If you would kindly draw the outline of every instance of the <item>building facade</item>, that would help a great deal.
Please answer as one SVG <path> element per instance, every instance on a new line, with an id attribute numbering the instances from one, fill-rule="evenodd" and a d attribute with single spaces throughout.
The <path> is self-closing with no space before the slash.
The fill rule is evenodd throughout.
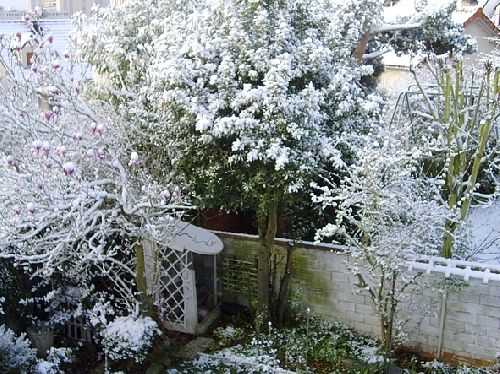
<path id="1" fill-rule="evenodd" d="M 30 8 L 33 9 L 37 7 L 41 8 L 44 12 L 56 12 L 67 13 L 72 15 L 76 12 L 81 11 L 86 14 L 89 14 L 91 9 L 94 4 L 101 6 L 108 6 L 110 2 L 109 0 L 30 0 Z"/>

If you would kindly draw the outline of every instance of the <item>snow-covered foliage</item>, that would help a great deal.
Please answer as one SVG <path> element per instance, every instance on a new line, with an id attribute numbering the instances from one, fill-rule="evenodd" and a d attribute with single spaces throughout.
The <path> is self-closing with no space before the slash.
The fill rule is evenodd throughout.
<path id="1" fill-rule="evenodd" d="M 128 140 L 128 125 L 123 117 L 115 115 L 113 108 L 105 101 L 88 99 L 86 93 L 87 65 L 76 62 L 72 51 L 59 56 L 52 47 L 53 36 L 41 35 L 34 28 L 25 45 L 33 47 L 32 66 L 26 69 L 20 62 L 25 47 L 10 49 L 21 38 L 17 34 L 0 37 L 0 61 L 7 69 L 0 83 L 0 157 L 3 162 L 0 172 L 0 256 L 22 269 L 32 277 L 34 297 L 24 301 L 39 303 L 56 323 L 63 322 L 71 316 L 86 315 L 103 326 L 110 315 L 127 315 L 136 311 L 145 290 L 139 290 L 136 281 L 138 271 L 136 249 L 143 237 L 164 242 L 169 239 L 169 226 L 188 206 L 182 203 L 181 190 L 165 179 L 160 183 L 148 173 L 144 165 L 149 162 L 148 155 Z M 78 296 L 70 295 L 75 286 L 78 291 Z"/>
<path id="2" fill-rule="evenodd" d="M 289 369 L 295 372 L 317 372 L 312 368 L 327 367 L 331 371 L 345 372 L 344 360 L 348 359 L 359 363 L 363 366 L 379 367 L 384 360 L 374 340 L 358 336 L 340 323 L 331 321 L 324 321 L 311 315 L 307 318 L 301 315 L 296 315 L 293 323 L 289 326 L 279 329 L 270 328 L 269 333 L 260 334 L 237 327 L 229 326 L 219 329 L 216 338 L 219 344 L 225 348 L 210 355 L 201 355 L 198 359 L 184 363 L 177 369 L 170 370 L 169 373 L 194 373 L 214 371 L 220 368 L 235 370 L 242 373 L 287 373 Z M 240 335 L 237 341 L 228 341 L 227 336 Z"/>
<path id="3" fill-rule="evenodd" d="M 357 277 L 358 292 L 366 292 L 372 299 L 375 311 L 380 317 L 385 352 L 389 353 L 392 345 L 392 332 L 396 327 L 397 304 L 402 290 L 414 282 L 414 275 L 406 273 L 407 261 L 421 254 L 438 254 L 443 237 L 442 224 L 447 216 L 447 211 L 440 203 L 439 181 L 423 176 L 419 163 L 422 150 L 405 143 L 411 129 L 398 124 L 393 127 L 384 126 L 359 139 L 360 148 L 356 151 L 356 163 L 350 167 L 349 173 L 338 182 L 329 181 L 323 186 L 317 186 L 320 194 L 313 198 L 324 206 L 334 208 L 336 217 L 335 222 L 329 224 L 318 231 L 317 239 L 330 238 L 346 243 L 350 247 L 351 257 L 348 266 L 349 271 Z"/>
<path id="4" fill-rule="evenodd" d="M 141 362 L 145 359 L 146 355 L 151 347 L 155 336 L 161 334 L 156 323 L 150 317 L 146 317 L 129 315 L 130 316 L 118 317 L 112 321 L 107 325 L 103 334 L 103 343 L 107 355 L 111 360 L 133 359 L 137 362 Z"/>
<path id="5" fill-rule="evenodd" d="M 35 374 L 64 374 L 64 371 L 60 367 L 61 364 L 71 362 L 73 361 L 73 357 L 71 349 L 67 348 L 57 348 L 51 347 L 48 353 L 47 358 L 39 360 L 36 366 Z"/>
<path id="6" fill-rule="evenodd" d="M 185 10 L 171 1 L 154 1 L 149 5 L 133 0 L 121 8 L 101 11 L 89 24 L 100 33 L 82 30 L 77 41 L 87 61 L 97 66 L 101 76 L 95 87 L 102 94 L 125 94 L 119 97 L 121 107 L 128 107 L 128 113 L 140 122 L 149 131 L 139 134 L 141 141 L 168 155 L 175 168 L 181 171 L 208 195 L 223 193 L 228 183 L 221 185 L 220 179 L 235 181 L 239 192 L 254 197 L 270 189 L 285 194 L 303 189 L 312 171 L 316 170 L 320 159 L 339 159 L 333 140 L 335 133 L 347 127 L 360 126 L 368 121 L 368 115 L 378 106 L 368 99 L 359 84 L 360 78 L 370 72 L 370 68 L 352 66 L 350 59 L 352 47 L 360 33 L 355 17 L 346 17 L 352 12 L 370 14 L 367 8 L 345 6 L 333 7 L 327 2 L 317 2 L 314 7 L 304 1 L 289 1 L 280 3 L 221 1 L 193 4 Z M 115 29 L 118 22 L 129 35 L 137 32 L 136 40 L 126 39 Z M 156 17 L 151 23 L 149 14 L 165 15 Z"/>
<path id="7" fill-rule="evenodd" d="M 424 52 L 439 54 L 450 52 L 454 54 L 471 53 L 475 51 L 476 44 L 473 38 L 463 33 L 464 29 L 462 24 L 457 23 L 452 15 L 456 8 L 457 1 L 412 1 L 402 0 L 391 6 L 385 7 L 383 12 L 384 26 L 380 30 L 390 30 L 393 25 L 413 25 L 418 27 L 402 28 L 395 32 L 382 32 L 378 37 L 380 42 L 388 43 L 398 53 L 407 53 L 414 54 Z"/>
<path id="8" fill-rule="evenodd" d="M 3 373 L 17 372 L 24 373 L 29 373 L 36 361 L 36 350 L 32 348 L 30 343 L 25 333 L 18 336 L 4 325 L 0 325 L 0 371 Z"/>

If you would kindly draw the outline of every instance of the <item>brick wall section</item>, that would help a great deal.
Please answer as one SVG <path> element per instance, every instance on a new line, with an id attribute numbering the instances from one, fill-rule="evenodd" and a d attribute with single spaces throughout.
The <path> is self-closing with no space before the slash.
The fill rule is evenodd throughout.
<path id="1" fill-rule="evenodd" d="M 361 334 L 380 337 L 380 324 L 369 297 L 364 291 L 357 293 L 354 277 L 346 273 L 346 264 L 350 256 L 344 252 L 337 252 L 333 248 L 300 244 L 296 246 L 293 256 L 294 271 L 292 281 L 292 289 L 300 291 L 303 300 L 313 311 L 326 319 L 333 319 L 341 321 Z M 481 280 L 470 279 L 469 286 L 457 293 L 450 293 L 447 300 L 443 350 L 447 359 L 455 363 L 464 362 L 482 364 L 495 361 L 495 357 L 500 350 L 500 282 L 491 281 L 485 285 Z M 408 321 L 405 327 L 408 337 L 407 345 L 427 355 L 433 354 L 438 346 L 439 315 L 442 297 L 437 288 L 436 282 L 444 278 L 443 274 L 424 274 L 419 279 L 418 285 L 412 288 L 404 295 L 399 316 Z M 218 233 L 225 245 L 223 256 L 254 261 L 258 244 L 254 237 Z M 285 243 L 277 240 L 276 247 L 278 262 L 285 251 Z"/>

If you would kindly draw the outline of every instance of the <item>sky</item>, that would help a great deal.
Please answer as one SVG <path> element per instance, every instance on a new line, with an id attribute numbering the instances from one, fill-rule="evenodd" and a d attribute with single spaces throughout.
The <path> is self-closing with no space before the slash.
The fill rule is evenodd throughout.
<path id="1" fill-rule="evenodd" d="M 28 0 L 0 0 L 0 6 L 2 6 L 6 8 L 10 6 L 11 7 L 18 10 L 26 10 L 28 7 Z"/>

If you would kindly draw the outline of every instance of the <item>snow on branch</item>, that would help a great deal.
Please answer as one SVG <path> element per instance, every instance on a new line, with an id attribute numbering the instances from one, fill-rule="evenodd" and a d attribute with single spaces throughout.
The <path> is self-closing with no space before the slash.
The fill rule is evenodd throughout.
<path id="1" fill-rule="evenodd" d="M 93 97 L 88 89 L 89 66 L 78 61 L 74 52 L 58 53 L 53 46 L 53 36 L 34 31 L 25 35 L 20 32 L 0 38 L 0 64 L 9 67 L 0 79 L 0 158 L 3 162 L 0 171 L 0 258 L 9 259 L 32 277 L 35 289 L 47 290 L 50 279 L 55 293 L 61 296 L 68 287 L 81 287 L 87 301 L 96 305 L 113 305 L 113 314 L 134 314 L 141 301 L 136 283 L 137 271 L 136 250 L 145 235 L 161 241 L 169 238 L 169 225 L 191 207 L 168 175 L 163 175 L 160 181 L 148 172 L 149 149 L 130 143 L 128 133 L 133 127 L 124 116 L 119 115 L 110 101 Z M 30 66 L 22 62 L 28 46 L 32 57 Z M 23 46 L 13 48 L 21 37 L 27 40 Z M 94 292 L 96 287 L 106 291 Z"/>

